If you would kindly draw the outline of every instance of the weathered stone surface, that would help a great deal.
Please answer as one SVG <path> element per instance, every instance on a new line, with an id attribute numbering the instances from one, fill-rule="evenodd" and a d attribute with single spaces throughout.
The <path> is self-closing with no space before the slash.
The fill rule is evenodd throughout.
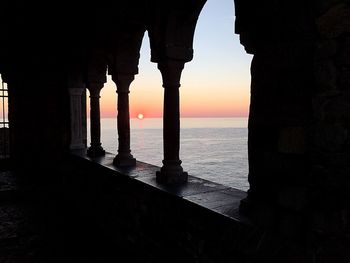
<path id="1" fill-rule="evenodd" d="M 0 128 L 0 158 L 2 158 L 9 157 L 10 153 L 10 135 L 9 128 L 2 128 L 4 127 Z"/>
<path id="2" fill-rule="evenodd" d="M 339 96 L 339 92 L 333 90 L 333 91 L 321 93 L 323 94 L 316 96 L 314 96 L 312 100 L 312 105 L 315 119 L 324 120 L 325 118 L 325 113 L 326 115 L 325 109 L 328 104 L 335 96 Z"/>
<path id="3" fill-rule="evenodd" d="M 349 145 L 349 129 L 340 123 L 336 123 L 334 124 L 324 124 L 317 127 L 317 130 L 315 130 L 315 138 L 314 143 L 316 147 L 318 147 L 324 151 L 336 152 L 341 151 L 346 147 Z"/>
<path id="4" fill-rule="evenodd" d="M 278 201 L 281 206 L 285 208 L 291 209 L 293 211 L 300 211 L 303 209 L 305 209 L 308 204 L 308 195 L 307 197 L 308 192 L 307 188 L 303 186 L 291 186 L 287 187 L 281 187 L 280 191 L 279 192 Z"/>
<path id="5" fill-rule="evenodd" d="M 314 115 L 318 120 L 325 121 L 332 123 L 338 122 L 343 123 L 347 122 L 350 118 L 350 110 L 348 101 L 349 97 L 349 92 L 342 92 L 334 91 L 319 96 L 315 96 L 313 100 Z"/>
<path id="6" fill-rule="evenodd" d="M 86 159 L 82 160 L 75 157 L 76 169 L 81 172 L 76 174 L 73 170 L 66 174 L 69 182 L 67 186 L 72 187 L 69 193 L 69 199 L 74 200 L 81 210 L 83 217 L 88 216 L 92 225 L 98 225 L 100 234 L 113 241 L 113 245 L 137 249 L 139 255 L 154 262 L 173 262 L 178 260 L 191 262 L 197 259 L 201 262 L 226 262 L 237 258 L 239 253 L 230 253 L 234 251 L 244 251 L 246 246 L 236 238 L 242 233 L 251 232 L 251 228 L 242 219 L 242 226 L 236 225 L 237 219 L 231 210 L 238 210 L 239 200 L 246 195 L 241 191 L 227 188 L 198 178 L 190 177 L 188 185 L 166 186 L 157 184 L 154 174 L 154 167 L 150 165 L 140 165 L 142 169 L 148 172 L 152 177 L 147 176 L 134 178 L 127 176 L 128 172 L 117 171 L 103 164 L 102 160 L 95 162 Z M 137 170 L 139 165 L 130 170 Z M 168 255 L 177 254 L 174 258 Z M 96 181 L 97 174 L 100 179 Z M 93 210 L 95 215 L 90 215 Z M 210 238 L 213 234 L 216 238 Z M 249 243 L 247 246 L 255 246 Z"/>
<path id="7" fill-rule="evenodd" d="M 307 262 L 313 260 L 324 262 L 335 260 L 346 263 L 349 258 L 348 248 L 350 232 L 348 226 L 349 208 L 349 173 L 350 143 L 349 72 L 349 50 L 350 14 L 349 1 L 333 0 L 322 0 L 312 2 L 313 16 L 312 27 L 304 19 L 303 26 L 296 34 L 297 21 L 293 27 L 289 24 L 292 20 L 286 15 L 286 20 L 272 16 L 280 25 L 269 28 L 270 18 L 255 27 L 254 22 L 262 19 L 251 17 L 255 8 L 249 8 L 247 2 L 239 4 L 246 8 L 237 17 L 242 40 L 247 35 L 249 51 L 254 54 L 251 70 L 252 76 L 248 147 L 249 151 L 249 176 L 250 188 L 248 192 L 248 198 L 241 202 L 242 211 L 255 218 L 258 223 L 271 228 L 278 226 L 277 232 L 294 241 L 306 242 L 310 258 L 304 257 Z M 277 9 L 282 13 L 288 11 L 277 4 L 272 9 L 262 13 L 270 14 Z M 296 250 L 289 259 L 293 262 L 293 256 L 303 258 Z M 309 224 L 310 217 L 319 227 Z M 301 11 L 296 16 L 296 20 L 301 21 Z M 272 30 L 276 35 L 272 37 L 266 37 Z M 305 14 L 307 8 L 299 3 L 298 7 L 304 9 Z M 286 44 L 285 40 L 294 36 L 293 40 Z M 286 31 L 282 33 L 275 28 L 282 28 Z M 290 7 L 290 14 L 296 13 Z M 339 223 L 341 217 L 344 221 Z"/>
<path id="8" fill-rule="evenodd" d="M 346 91 L 350 91 L 350 69 L 348 68 L 341 68 L 339 72 L 339 78 L 338 76 L 339 82 L 339 89 L 342 90 Z"/>
<path id="9" fill-rule="evenodd" d="M 62 213 L 52 213 L 60 223 L 62 214 L 68 214 L 69 246 L 79 254 L 72 262 L 82 262 L 92 258 L 97 262 L 105 262 L 108 257 L 122 254 L 134 259 L 145 257 L 137 262 L 318 262 L 349 262 L 350 229 L 349 225 L 350 153 L 349 69 L 349 49 L 350 15 L 349 0 L 291 1 L 263 1 L 235 0 L 239 4 L 236 9 L 238 34 L 247 51 L 253 53 L 251 101 L 249 123 L 249 182 L 251 187 L 246 201 L 253 200 L 251 217 L 248 225 L 238 210 L 238 200 L 244 193 L 236 195 L 224 187 L 191 177 L 188 184 L 180 187 L 159 185 L 154 177 L 157 167 L 138 163 L 136 167 L 126 169 L 114 167 L 111 158 L 86 158 L 82 163 L 69 165 L 65 178 L 55 178 L 55 186 L 64 184 L 65 193 L 54 187 L 48 189 L 45 194 L 31 193 L 45 204 L 41 214 L 44 218 L 59 206 L 60 202 L 49 203 L 54 199 L 66 202 Z M 69 134 L 67 102 L 67 75 L 72 68 L 78 72 L 85 68 L 87 81 L 96 78 L 104 82 L 106 65 L 117 65 L 128 73 L 137 72 L 138 50 L 142 34 L 137 35 L 137 46 L 124 43 L 134 38 L 128 33 L 147 29 L 150 34 L 153 61 L 160 62 L 165 59 L 188 61 L 193 57 L 192 40 L 198 14 L 205 0 L 158 1 L 130 1 L 98 2 L 79 4 L 69 3 L 70 8 L 65 4 L 58 4 L 48 12 L 42 12 L 43 6 L 27 1 L 5 1 L 0 23 L 2 35 L 6 41 L 0 41 L 1 73 L 5 72 L 10 85 L 11 113 L 16 165 L 25 171 L 28 179 L 39 178 L 43 181 L 51 180 L 62 157 L 66 157 Z M 122 61 L 116 61 L 106 51 L 113 53 L 112 38 L 115 44 L 122 39 L 127 50 L 122 51 Z M 21 236 L 9 222 L 3 229 L 8 230 L 4 243 L 9 246 Z M 29 170 L 37 170 L 43 167 L 47 168 L 46 173 L 27 174 Z M 18 261 L 21 254 L 15 249 L 8 252 Z M 125 33 L 124 37 L 114 33 L 120 29 Z M 27 117 L 29 107 L 35 120 Z M 46 232 L 52 237 L 58 232 Z M 174 93 L 168 96 L 174 102 Z"/>
<path id="10" fill-rule="evenodd" d="M 338 55 L 336 58 L 336 62 L 339 68 L 341 69 L 344 67 L 349 67 L 350 65 L 350 36 L 345 34 L 338 40 L 339 46 L 339 50 Z"/>
<path id="11" fill-rule="evenodd" d="M 301 240 L 303 239 L 305 233 L 303 233 L 303 224 L 304 224 L 302 215 L 298 213 L 286 212 L 282 212 L 280 216 L 279 226 L 278 227 L 281 234 L 288 239 Z"/>
<path id="12" fill-rule="evenodd" d="M 317 10 L 318 14 L 322 14 L 326 12 L 328 10 L 333 6 L 342 2 L 344 0 L 320 0 L 315 2 L 314 1 L 316 12 Z"/>
<path id="13" fill-rule="evenodd" d="M 350 17 L 350 5 L 343 3 L 339 3 L 331 8 L 324 14 L 317 19 L 317 23 L 318 29 L 321 35 L 327 38 L 334 38 L 339 36 L 344 33 L 350 33 L 350 22 L 348 18 Z"/>
<path id="14" fill-rule="evenodd" d="M 335 65 L 333 60 L 324 60 L 321 62 L 316 63 L 315 68 L 315 76 L 316 86 L 317 90 L 321 92 L 323 91 L 336 90 L 337 88 L 337 69 Z"/>
<path id="15" fill-rule="evenodd" d="M 338 44 L 336 40 L 332 39 L 323 39 L 325 40 L 321 40 L 316 43 L 315 58 L 316 60 L 327 59 L 328 59 L 336 55 L 338 47 Z"/>
<path id="16" fill-rule="evenodd" d="M 287 128 L 283 128 L 280 130 L 279 139 L 279 152 L 283 153 L 296 154 L 301 154 L 305 153 L 306 147 L 306 135 L 305 128 L 303 127 L 285 127 Z"/>

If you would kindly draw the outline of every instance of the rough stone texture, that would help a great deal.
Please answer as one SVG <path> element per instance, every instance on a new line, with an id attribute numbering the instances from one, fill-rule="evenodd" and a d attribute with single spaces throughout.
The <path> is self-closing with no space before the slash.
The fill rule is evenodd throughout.
<path id="1" fill-rule="evenodd" d="M 236 16 L 247 24 L 238 24 L 248 32 L 238 30 L 242 37 L 249 36 L 242 42 L 248 52 L 253 53 L 251 99 L 249 122 L 249 177 L 250 187 L 248 199 L 241 203 L 241 211 L 251 215 L 258 224 L 273 228 L 283 236 L 294 242 L 301 242 L 312 260 L 300 255 L 296 257 L 307 262 L 346 262 L 350 261 L 349 216 L 350 129 L 349 67 L 350 62 L 349 53 L 350 12 L 349 1 L 316 1 L 313 5 L 297 3 L 302 10 L 297 13 L 307 15 L 297 35 L 291 24 L 293 20 L 288 17 L 295 13 L 293 9 L 288 10 L 275 6 L 287 19 L 280 19 L 278 25 L 285 30 L 282 34 L 277 27 L 265 27 L 266 31 L 273 30 L 275 37 L 273 41 L 261 39 L 261 33 L 256 31 L 255 22 L 260 20 L 253 15 L 256 7 L 250 6 Z M 270 208 L 262 211 L 258 208 L 261 204 Z M 269 19 L 261 25 L 268 25 Z M 289 44 L 284 40 L 289 39 Z"/>
<path id="2" fill-rule="evenodd" d="M 59 251 L 58 246 L 62 241 L 62 237 L 59 231 L 61 222 L 58 210 L 58 203 L 48 194 L 47 189 L 44 191 L 39 187 L 28 184 L 23 184 L 22 180 L 19 180 L 15 173 L 7 171 L 0 171 L 0 262 L 18 263 L 45 262 L 59 262 L 65 259 L 63 254 L 57 253 Z"/>
<path id="3" fill-rule="evenodd" d="M 190 176 L 188 185 L 166 186 L 157 183 L 154 174 L 158 167 L 138 162 L 135 168 L 129 169 L 121 169 L 112 166 L 113 155 L 95 159 L 74 157 L 70 160 L 75 166 L 69 165 L 65 173 L 65 185 L 67 197 L 75 208 L 77 216 L 83 218 L 84 223 L 101 235 L 106 242 L 131 253 L 131 261 L 135 257 L 143 262 L 280 262 L 312 262 L 312 255 L 306 250 L 302 243 L 294 243 L 294 239 L 302 242 L 304 224 L 301 214 L 287 210 L 278 212 L 282 220 L 278 221 L 268 216 L 263 219 L 269 227 L 259 227 L 238 212 L 239 201 L 246 196 L 244 192 Z M 288 208 L 296 204 L 295 212 L 302 210 L 304 205 L 303 200 L 305 189 L 299 188 L 295 189 L 289 188 L 279 200 Z M 87 243 L 97 243 L 90 237 L 85 237 Z M 259 208 L 266 212 L 271 206 L 263 206 Z M 110 253 L 109 247 L 105 247 L 106 253 Z M 113 260 L 117 255 L 112 255 Z"/>
<path id="4" fill-rule="evenodd" d="M 324 14 L 317 18 L 317 21 L 316 21 L 320 35 L 324 37 L 329 39 L 338 37 L 342 34 L 346 33 L 350 33 L 350 24 L 349 20 L 350 12 L 350 8 L 348 4 L 344 3 L 340 3 L 335 5 L 334 5 L 327 9 L 327 10 Z"/>
<path id="5" fill-rule="evenodd" d="M 1 159 L 6 158 L 8 158 L 10 153 L 10 145 L 9 140 L 10 142 L 9 130 L 10 129 L 6 128 L 1 127 L 0 130 L 0 157 Z"/>
<path id="6" fill-rule="evenodd" d="M 9 110 L 11 126 L 11 153 L 16 167 L 26 178 L 46 185 L 39 193 L 31 192 L 28 196 L 36 196 L 40 200 L 47 200 L 45 212 L 51 213 L 49 202 L 64 197 L 64 215 L 71 215 L 68 243 L 70 251 L 75 251 L 73 258 L 78 262 L 88 258 L 103 262 L 116 251 L 135 259 L 145 257 L 144 262 L 170 261 L 201 262 L 349 262 L 350 232 L 350 121 L 349 64 L 350 0 L 292 1 L 280 1 L 236 0 L 236 30 L 247 52 L 254 54 L 251 70 L 252 74 L 249 126 L 249 187 L 248 198 L 242 200 L 240 214 L 235 191 L 217 188 L 215 193 L 209 193 L 210 183 L 204 187 L 198 180 L 190 179 L 187 185 L 179 188 L 158 185 L 154 176 L 148 176 L 156 170 L 140 164 L 133 170 L 120 170 L 112 166 L 110 157 L 67 164 L 67 177 L 63 178 L 57 168 L 67 154 L 69 146 L 68 77 L 77 77 L 117 63 L 128 72 L 136 72 L 137 51 L 140 33 L 149 30 L 153 61 L 163 63 L 169 60 L 190 61 L 193 54 L 193 34 L 198 15 L 205 1 L 199 0 L 163 1 L 157 0 L 135 1 L 103 1 L 88 3 L 61 1 L 51 8 L 31 1 L 4 1 L 0 23 L 3 41 L 0 41 L 0 71 L 9 88 Z M 16 240 L 17 216 L 18 206 L 1 207 L 3 221 L 9 223 L 2 227 L 5 243 Z M 127 50 L 132 54 L 130 60 L 117 61 L 113 54 L 121 53 L 125 59 Z M 122 39 L 132 42 L 128 46 L 124 41 L 117 48 L 126 47 L 124 51 L 110 49 Z M 243 227 L 244 216 L 250 216 L 254 226 Z M 3 198 L 12 199 L 11 190 L 2 192 Z M 92 54 L 98 54 L 98 61 L 91 61 Z M 61 185 L 68 187 L 67 192 L 58 190 Z M 28 171 L 39 171 L 30 176 Z M 223 244 L 220 249 L 213 245 Z"/>

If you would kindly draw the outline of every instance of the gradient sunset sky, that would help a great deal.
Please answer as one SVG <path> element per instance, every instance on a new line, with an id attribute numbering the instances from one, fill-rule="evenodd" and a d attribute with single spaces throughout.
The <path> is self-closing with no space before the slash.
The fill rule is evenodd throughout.
<path id="1" fill-rule="evenodd" d="M 233 0 L 208 0 L 199 18 L 194 39 L 194 60 L 186 64 L 182 76 L 180 92 L 181 117 L 241 117 L 248 115 L 250 77 L 250 64 L 252 56 L 245 53 L 244 48 L 240 45 L 238 36 L 234 34 L 234 9 Z M 134 119 L 140 112 L 147 118 L 162 117 L 163 101 L 163 92 L 161 76 L 156 64 L 150 62 L 150 55 L 149 40 L 146 32 L 142 45 L 139 69 L 139 73 L 131 85 L 130 100 L 130 116 Z M 101 116 L 105 118 L 117 116 L 116 107 L 116 88 L 109 75 L 108 80 L 101 92 Z"/>

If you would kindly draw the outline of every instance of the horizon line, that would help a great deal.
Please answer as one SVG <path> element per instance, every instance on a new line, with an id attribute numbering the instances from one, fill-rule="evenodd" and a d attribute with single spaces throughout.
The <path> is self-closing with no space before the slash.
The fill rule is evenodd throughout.
<path id="1" fill-rule="evenodd" d="M 247 118 L 250 116 L 186 116 L 182 117 L 179 118 L 223 118 Z M 144 117 L 144 119 L 156 119 L 163 118 L 163 116 L 158 116 L 160 117 Z M 113 117 L 108 116 L 104 117 L 101 117 L 101 119 L 117 119 L 117 117 Z M 139 119 L 136 117 L 130 117 L 130 119 Z M 89 118 L 88 116 L 87 118 Z"/>

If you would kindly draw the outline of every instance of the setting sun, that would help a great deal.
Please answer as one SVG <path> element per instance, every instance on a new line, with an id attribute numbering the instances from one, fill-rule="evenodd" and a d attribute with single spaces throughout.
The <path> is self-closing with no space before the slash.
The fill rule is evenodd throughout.
<path id="1" fill-rule="evenodd" d="M 140 113 L 137 115 L 137 117 L 140 121 L 141 120 L 144 118 L 144 115 Z"/>

